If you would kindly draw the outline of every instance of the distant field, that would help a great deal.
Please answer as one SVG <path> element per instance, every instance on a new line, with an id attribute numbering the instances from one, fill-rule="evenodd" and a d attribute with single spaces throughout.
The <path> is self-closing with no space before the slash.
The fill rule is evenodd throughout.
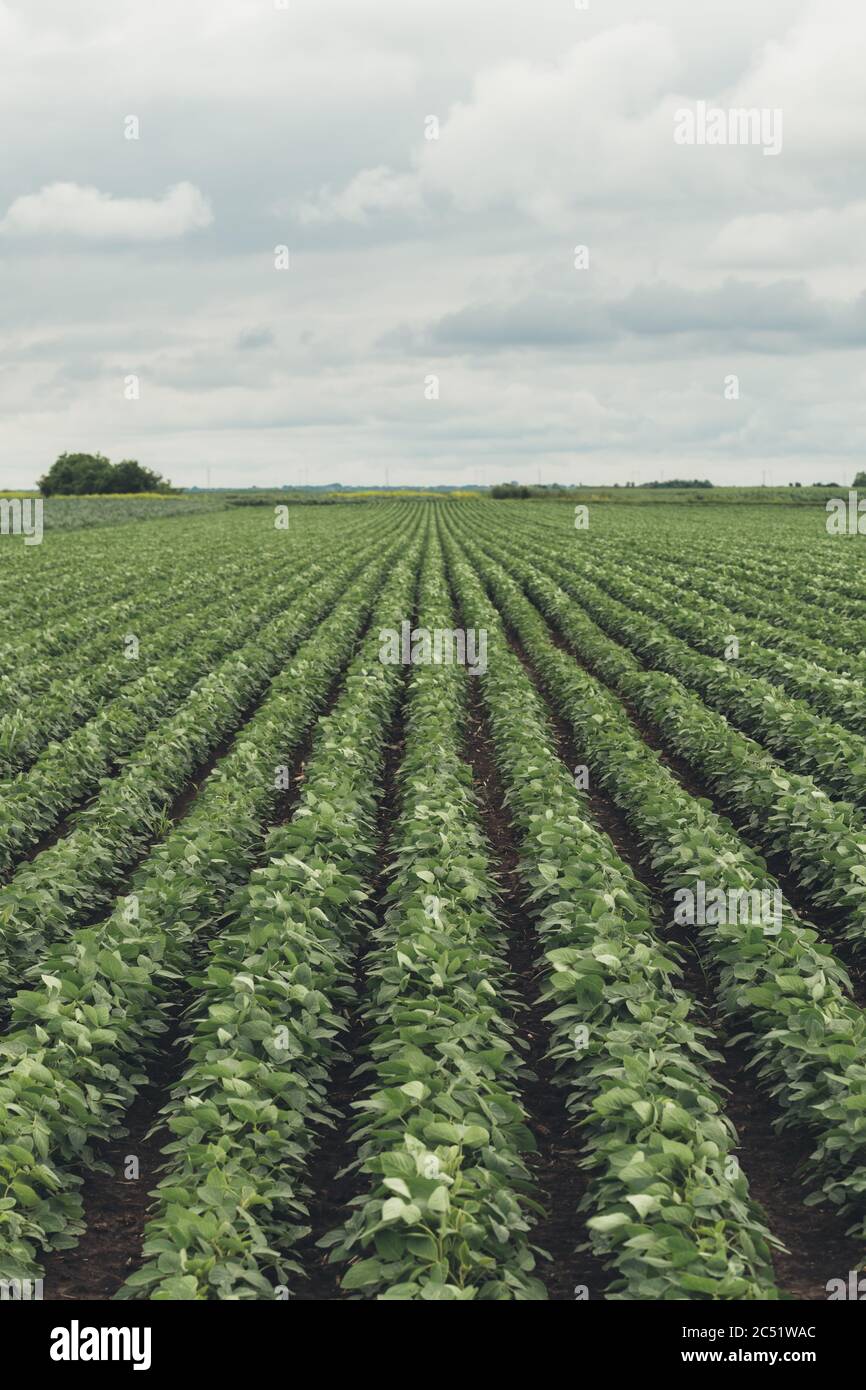
<path id="1" fill-rule="evenodd" d="M 559 503 L 604 502 L 630 506 L 676 504 L 726 506 L 735 505 L 812 506 L 823 503 L 828 497 L 848 495 L 848 484 L 836 486 L 806 487 L 722 487 L 707 489 L 579 487 L 559 496 L 548 498 L 542 496 L 531 498 L 533 502 L 555 501 Z M 511 499 L 496 499 L 500 504 L 504 502 L 511 504 Z"/>
<path id="2" fill-rule="evenodd" d="M 474 493 L 457 490 L 447 495 L 426 492 L 422 489 L 395 489 L 388 491 L 293 492 L 282 490 L 249 489 L 243 490 L 200 491 L 183 494 L 143 494 L 87 496 L 58 496 L 42 499 L 45 530 L 70 530 L 229 509 L 268 509 L 279 505 L 332 508 L 341 505 L 388 504 L 395 501 L 440 500 L 444 505 L 491 500 Z M 848 487 L 823 488 L 750 488 L 682 489 L 580 488 L 560 496 L 531 498 L 532 509 L 549 504 L 560 508 L 582 504 L 656 508 L 748 506 L 820 509 L 829 497 L 847 497 Z M 0 490 L 0 498 L 37 498 L 36 491 Z M 493 499 L 498 509 L 527 504 L 510 499 Z"/>
<path id="3" fill-rule="evenodd" d="M 225 503 L 220 498 L 201 495 L 194 497 L 185 495 L 131 494 L 96 496 L 54 496 L 43 499 L 43 526 L 46 531 L 72 530 L 121 524 L 141 520 L 155 520 L 163 517 L 189 515 L 224 509 Z M 0 491 L 1 498 L 36 499 L 38 494 L 33 492 Z"/>

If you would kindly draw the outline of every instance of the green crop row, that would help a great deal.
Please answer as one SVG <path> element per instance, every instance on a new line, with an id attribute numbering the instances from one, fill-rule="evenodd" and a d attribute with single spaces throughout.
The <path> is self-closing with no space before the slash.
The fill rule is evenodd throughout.
<path id="1" fill-rule="evenodd" d="M 177 586 L 173 578 L 151 595 L 147 608 L 116 618 L 104 639 L 104 652 L 75 653 L 69 670 L 60 669 L 50 657 L 43 668 L 49 678 L 41 688 L 17 693 L 15 707 L 8 713 L 0 715 L 0 800 L 15 792 L 17 774 L 27 770 L 51 742 L 67 738 L 94 718 L 105 718 L 113 701 L 115 710 L 135 699 L 140 680 L 152 677 L 156 668 L 182 655 L 188 646 L 209 633 L 214 641 L 221 638 L 223 629 L 247 611 L 253 624 L 257 607 L 275 585 L 264 585 L 265 567 L 239 561 L 221 576 L 235 597 L 233 611 L 226 616 L 224 595 L 200 574 L 197 586 Z M 129 658 L 125 653 L 130 636 L 137 644 Z"/>
<path id="2" fill-rule="evenodd" d="M 238 735 L 230 752 L 218 762 L 187 814 L 149 855 L 132 879 L 130 894 L 104 922 L 69 933 L 33 968 L 31 986 L 14 998 L 11 1030 L 0 1043 L 0 1278 L 33 1277 L 42 1251 L 72 1244 L 81 1228 L 80 1169 L 94 1163 L 93 1143 L 110 1136 L 145 1078 L 141 1067 L 167 1027 L 166 1011 L 191 966 L 195 943 L 222 919 L 230 893 L 249 876 L 249 860 L 259 852 L 280 797 L 277 769 L 288 763 L 352 652 L 392 554 L 385 549 L 346 590 L 339 604 L 272 682 L 265 700 Z"/>
<path id="3" fill-rule="evenodd" d="M 663 672 L 643 670 L 635 657 L 602 632 L 567 593 L 535 567 L 510 552 L 501 554 L 502 560 L 592 667 L 645 717 L 651 720 L 671 747 L 742 817 L 744 829 L 768 855 L 784 854 L 793 874 L 818 907 L 826 907 L 846 925 L 846 934 L 858 951 L 866 947 L 866 826 L 859 811 L 848 803 L 831 800 L 811 779 L 779 766 L 760 744 L 739 733 L 723 716 L 709 709 L 676 678 Z"/>
<path id="4" fill-rule="evenodd" d="M 0 890 L 0 958 L 3 995 L 15 988 L 43 950 L 108 903 L 123 881 L 123 875 L 162 827 L 168 828 L 166 817 L 172 800 L 183 791 L 198 767 L 239 724 L 246 709 L 258 699 L 303 638 L 334 604 L 347 580 L 359 570 L 368 551 L 362 548 L 339 564 L 281 612 L 291 593 L 277 591 L 274 606 L 281 614 L 199 679 L 177 712 L 160 720 L 118 776 L 106 781 L 92 804 L 80 814 L 72 832 L 24 864 Z M 241 614 L 241 630 L 249 637 L 250 614 Z M 206 651 L 200 659 L 207 670 Z"/>
<path id="5" fill-rule="evenodd" d="M 413 668 L 405 719 L 405 751 L 399 774 L 400 807 L 393 833 L 385 913 L 365 959 L 364 1060 L 358 1074 L 366 1083 L 358 1103 L 356 1176 L 360 1189 L 348 1222 L 325 1239 L 335 1263 L 350 1262 L 341 1286 L 357 1297 L 401 1301 L 538 1300 L 546 1297 L 529 1236 L 536 1204 L 524 1157 L 535 1146 L 520 1099 L 521 1051 L 513 1027 L 502 931 L 496 915 L 497 889 L 464 755 L 467 675 L 460 666 L 430 664 Z M 451 628 L 452 616 L 439 543 L 432 540 L 422 574 L 419 626 L 430 630 Z"/>
<path id="6" fill-rule="evenodd" d="M 271 831 L 264 846 L 264 861 L 233 901 L 230 924 L 214 941 L 200 975 L 195 978 L 196 1004 L 185 1069 L 164 1115 L 171 1136 L 168 1171 L 156 1191 L 156 1210 L 145 1229 L 144 1265 L 128 1279 L 121 1296 L 163 1300 L 274 1297 L 278 1288 L 296 1284 L 302 1270 L 292 1256 L 297 1240 L 305 1234 L 311 1158 L 323 1129 L 335 1122 L 327 1086 L 353 999 L 352 960 L 372 916 L 370 904 L 377 846 L 377 812 L 386 732 L 399 696 L 401 673 L 394 667 L 371 662 L 363 650 L 350 668 L 345 689 L 331 714 L 320 720 L 299 803 L 290 822 Z M 418 545 L 395 566 L 379 601 L 373 631 L 397 612 L 413 611 Z"/>
<path id="7" fill-rule="evenodd" d="M 625 571 L 622 565 L 611 566 L 595 565 L 587 575 L 614 597 L 660 621 L 698 650 L 716 658 L 726 650 L 732 635 L 738 637 L 739 649 L 733 666 L 766 678 L 856 733 L 866 733 L 866 703 L 861 682 L 866 675 L 866 664 L 832 649 L 814 639 L 802 639 L 790 634 L 786 650 L 777 644 L 784 630 L 758 620 L 749 620 L 736 610 L 691 593 L 687 609 L 679 603 L 680 590 L 654 576 Z M 853 675 L 840 675 L 839 664 L 844 663 Z M 821 664 L 825 653 L 829 658 L 829 665 Z"/>
<path id="8" fill-rule="evenodd" d="M 212 665 L 241 643 L 258 624 L 251 614 L 244 612 L 195 638 L 196 620 L 192 620 L 189 644 L 180 652 L 148 670 L 63 742 L 51 743 L 28 771 L 0 784 L 0 873 L 6 876 L 22 856 L 108 778 L 152 728 L 180 707 L 195 685 L 212 669 Z M 282 590 L 268 586 L 260 618 L 265 621 L 304 591 L 305 583 L 313 582 L 323 574 L 315 565 Z"/>
<path id="9" fill-rule="evenodd" d="M 520 535 L 533 544 L 537 558 L 556 552 L 571 562 L 588 550 L 587 561 L 602 560 L 615 571 L 635 569 L 637 580 L 652 590 L 660 578 L 669 581 L 678 608 L 694 593 L 712 601 L 721 601 L 760 627 L 762 642 L 816 660 L 828 668 L 861 677 L 866 673 L 866 595 L 859 571 L 847 562 L 850 552 L 842 545 L 843 558 L 833 580 L 815 577 L 822 552 L 811 537 L 807 543 L 808 565 L 803 565 L 803 547 L 787 542 L 773 544 L 772 527 L 759 532 L 760 551 L 755 555 L 755 537 L 747 550 L 738 528 L 724 529 L 717 540 L 704 529 L 696 545 L 693 526 L 678 547 L 669 531 L 659 531 L 658 525 L 640 533 L 634 517 L 624 535 L 610 535 L 606 526 L 603 541 L 594 533 L 591 545 L 583 545 L 587 532 L 576 532 L 559 508 L 556 527 L 530 522 L 520 527 Z M 480 528 L 489 538 L 505 528 L 488 522 Z M 600 509 L 593 509 L 594 528 L 599 526 Z M 828 542 L 835 555 L 840 552 L 838 543 Z"/>
<path id="10" fill-rule="evenodd" d="M 855 1230 L 866 1236 L 866 1068 L 862 1060 L 866 1038 L 866 1018 L 851 999 L 846 972 L 814 928 L 800 921 L 783 898 L 781 918 L 771 932 L 759 921 L 724 920 L 698 926 L 703 948 L 713 971 L 719 1008 L 752 1051 L 755 1073 L 778 1105 L 779 1124 L 809 1132 L 817 1144 L 805 1176 L 818 1200 L 822 1194 L 856 1220 Z M 488 580 L 562 714 L 569 720 L 587 763 L 629 820 L 667 891 L 693 889 L 698 879 L 738 894 L 777 888 L 763 863 L 705 802 L 696 800 L 677 781 L 635 729 L 621 703 L 552 643 L 546 625 L 515 583 L 496 562 L 472 548 L 473 561 Z M 551 595 L 550 618 L 568 636 L 570 600 L 560 591 Z M 582 627 L 577 640 L 584 659 L 595 663 L 591 635 Z M 689 742 L 685 723 L 682 742 Z"/>
<path id="11" fill-rule="evenodd" d="M 605 1297 L 624 1299 L 775 1299 L 768 1232 L 734 1153 L 737 1140 L 707 1066 L 717 1058 L 710 1032 L 695 1021 L 692 1000 L 671 982 L 680 971 L 676 952 L 662 942 L 650 897 L 608 839 L 589 819 L 585 801 L 553 747 L 544 708 L 519 660 L 508 651 L 499 616 L 469 565 L 449 545 L 449 562 L 466 621 L 487 628 L 497 654 L 481 682 L 497 759 L 521 852 L 520 875 L 543 950 L 541 975 L 551 1034 L 550 1049 L 571 1115 L 583 1125 L 590 1182 L 584 1203 L 593 1248 L 618 1274 Z M 502 608 L 509 618 L 507 593 Z"/>
<path id="12" fill-rule="evenodd" d="M 850 799 L 861 807 L 866 806 L 866 739 L 815 712 L 804 700 L 791 697 L 765 679 L 739 671 L 736 661 L 721 658 L 722 645 L 716 658 L 700 654 L 685 641 L 671 634 L 667 627 L 634 611 L 634 606 L 611 597 L 585 577 L 575 578 L 564 566 L 545 560 L 535 563 L 542 573 L 551 575 L 608 632 L 621 641 L 649 665 L 674 676 L 735 725 L 765 745 L 771 752 L 795 765 L 793 770 L 807 772 L 831 795 Z M 866 709 L 861 690 L 856 700 L 861 710 Z"/>
<path id="13" fill-rule="evenodd" d="M 53 682 L 76 681 L 120 650 L 123 634 L 164 615 L 165 595 L 175 596 L 193 612 L 211 594 L 217 596 L 227 616 L 232 612 L 234 591 L 239 578 L 270 575 L 279 581 L 288 578 L 302 550 L 333 547 L 339 553 L 343 535 L 354 544 L 361 534 L 373 535 L 371 520 L 355 514 L 353 524 L 323 526 L 321 518 L 305 513 L 303 522 L 289 531 L 275 531 L 272 518 L 206 517 L 198 527 L 157 522 L 101 537 L 83 533 L 22 553 L 5 546 L 0 574 L 0 597 L 4 618 L 4 640 L 0 648 L 0 714 L 13 715 L 20 704 L 43 696 Z"/>

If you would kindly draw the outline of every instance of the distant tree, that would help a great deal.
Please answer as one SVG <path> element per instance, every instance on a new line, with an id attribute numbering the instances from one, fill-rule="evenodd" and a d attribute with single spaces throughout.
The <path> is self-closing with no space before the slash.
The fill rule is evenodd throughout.
<path id="1" fill-rule="evenodd" d="M 639 485 L 642 488 L 685 489 L 705 489 L 712 488 L 713 484 L 707 480 L 703 480 L 692 479 L 688 480 L 678 479 L 673 479 L 665 481 L 654 481 L 643 483 Z"/>
<path id="2" fill-rule="evenodd" d="M 852 486 L 855 488 L 866 488 L 866 472 L 862 471 L 859 471 L 854 478 Z"/>
<path id="3" fill-rule="evenodd" d="M 513 482 L 494 485 L 491 489 L 490 494 L 492 498 L 524 499 L 529 498 L 532 494 L 529 487 Z"/>
<path id="4" fill-rule="evenodd" d="M 100 454 L 66 453 L 60 455 L 47 474 L 39 480 L 40 491 L 46 496 L 61 494 L 77 494 L 107 491 L 110 487 L 113 470 L 109 460 Z"/>
<path id="5" fill-rule="evenodd" d="M 143 493 L 170 489 L 170 484 L 159 475 L 131 460 L 125 460 L 113 466 L 109 459 L 100 454 L 62 453 L 46 474 L 37 482 L 42 496 L 63 495 L 85 495 L 119 493 Z"/>
<path id="6" fill-rule="evenodd" d="M 155 472 L 140 465 L 136 460 L 122 460 L 113 468 L 114 476 L 111 491 L 122 493 L 150 492 L 163 490 L 170 486 L 162 477 Z"/>

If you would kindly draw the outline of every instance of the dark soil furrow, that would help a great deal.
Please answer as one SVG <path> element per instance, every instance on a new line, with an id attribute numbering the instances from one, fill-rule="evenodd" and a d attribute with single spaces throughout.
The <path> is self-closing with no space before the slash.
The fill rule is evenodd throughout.
<path id="1" fill-rule="evenodd" d="M 48 1255 L 44 1262 L 44 1296 L 46 1300 L 109 1301 L 139 1261 L 151 1190 L 158 1180 L 162 1146 L 168 1138 L 163 1130 L 152 1131 L 160 1110 L 182 1072 L 181 1031 L 178 1008 L 164 1037 L 159 1056 L 148 1069 L 149 1083 L 139 1092 L 126 1117 L 125 1134 L 95 1148 L 96 1162 L 102 1166 L 87 1168 L 81 1190 L 86 1228 L 75 1247 Z M 131 1158 L 137 1163 L 137 1175 L 128 1178 L 125 1171 Z"/>
<path id="2" fill-rule="evenodd" d="M 354 972 L 356 1003 L 342 1038 L 345 1056 L 334 1066 L 328 1100 L 339 1114 L 332 1128 L 323 1135 L 312 1162 L 314 1194 L 308 1205 L 310 1233 L 297 1247 L 296 1256 L 308 1276 L 295 1296 L 299 1301 L 338 1301 L 347 1298 L 340 1286 L 343 1269 L 328 1263 L 328 1252 L 318 1247 L 318 1241 L 343 1223 L 359 1185 L 354 1167 L 358 1151 L 351 1138 L 352 1103 L 359 1098 L 360 1084 L 354 1073 L 363 1055 L 365 1030 L 361 1012 L 364 998 L 365 962 L 371 943 L 364 942 L 356 958 Z M 399 801 L 398 776 L 404 749 L 402 730 L 406 685 L 386 734 L 378 819 L 378 862 L 372 901 L 381 911 L 389 870 L 389 849 Z"/>
<path id="3" fill-rule="evenodd" d="M 554 1069 L 547 1056 L 549 1032 L 544 1019 L 546 1008 L 538 1000 L 538 961 L 540 946 L 534 923 L 524 907 L 524 895 L 519 870 L 519 852 L 509 820 L 478 682 L 469 678 L 469 721 L 466 757 L 472 772 L 486 834 L 494 854 L 494 871 L 503 888 L 498 912 L 506 931 L 506 953 L 511 977 L 509 983 L 517 996 L 519 1008 L 514 1020 L 519 1039 L 525 1044 L 524 1058 L 531 1074 L 522 1077 L 520 1094 L 538 1150 L 529 1161 L 547 1214 L 533 1227 L 533 1242 L 550 1256 L 550 1263 L 541 1262 L 538 1271 L 553 1301 L 574 1301 L 578 1287 L 587 1290 L 589 1299 L 601 1299 L 609 1278 L 602 1264 L 585 1248 L 589 1237 L 578 1209 L 589 1182 L 580 1164 L 583 1147 L 566 1114 L 563 1088 L 554 1081 Z"/>

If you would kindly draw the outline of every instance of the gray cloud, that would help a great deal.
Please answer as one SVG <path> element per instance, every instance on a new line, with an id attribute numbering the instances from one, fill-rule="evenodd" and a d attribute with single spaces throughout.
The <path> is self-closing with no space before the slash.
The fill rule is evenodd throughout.
<path id="1" fill-rule="evenodd" d="M 267 328 L 246 329 L 239 333 L 236 340 L 236 347 L 242 351 L 253 351 L 275 345 L 275 339 L 272 331 Z"/>
<path id="2" fill-rule="evenodd" d="M 414 481 L 509 476 L 656 477 L 661 467 L 708 470 L 721 481 L 752 478 L 765 465 L 807 481 L 838 458 L 840 471 L 866 444 L 861 382 L 866 360 L 866 158 L 862 145 L 862 71 L 866 54 L 866 15 L 844 0 L 657 0 L 649 22 L 642 0 L 578 11 L 566 2 L 532 6 L 518 0 L 438 0 L 436 14 L 392 0 L 294 0 L 286 12 L 239 0 L 119 7 L 110 0 L 0 1 L 0 39 L 6 59 L 0 114 L 7 135 L 0 177 L 2 486 L 31 483 L 61 448 L 88 446 L 139 458 L 182 483 L 229 482 L 283 483 L 304 477 Z M 678 148 L 672 138 L 674 110 L 698 100 L 784 108 L 784 153 L 770 161 L 755 149 Z M 141 375 L 141 400 L 126 402 L 121 383 L 129 371 Z M 741 377 L 741 399 L 725 402 L 721 382 L 733 371 Z M 575 244 L 590 246 L 590 270 L 573 269 Z M 274 246 L 290 246 L 291 269 L 274 269 Z M 56 94 L 73 91 L 59 138 Z M 440 376 L 439 401 L 424 400 L 424 377 Z M 424 138 L 428 115 L 439 119 L 439 140 Z M 127 116 L 139 118 L 139 139 L 125 139 Z"/>
<path id="3" fill-rule="evenodd" d="M 612 351 L 627 351 L 637 340 L 657 340 L 672 354 L 683 350 L 682 345 L 664 344 L 665 339 L 688 338 L 687 351 L 711 353 L 725 350 L 811 353 L 817 344 L 858 349 L 866 344 L 866 297 L 862 293 L 849 303 L 817 298 L 802 279 L 783 280 L 764 285 L 746 280 L 728 279 L 716 288 L 694 288 L 664 281 L 636 285 L 620 298 L 576 292 L 565 284 L 557 291 L 547 285 L 516 301 L 489 300 L 464 307 L 421 328 L 404 325 L 384 334 L 380 344 L 385 350 L 423 355 L 534 349 L 552 354 L 567 347 L 594 352 L 603 344 Z"/>

